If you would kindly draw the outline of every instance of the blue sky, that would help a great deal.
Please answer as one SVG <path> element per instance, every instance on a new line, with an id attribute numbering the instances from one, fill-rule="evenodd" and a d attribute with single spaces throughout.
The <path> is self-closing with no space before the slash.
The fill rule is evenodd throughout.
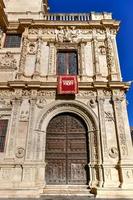
<path id="1" fill-rule="evenodd" d="M 133 0 L 49 0 L 50 12 L 59 13 L 81 12 L 87 12 L 87 13 L 92 11 L 99 12 L 107 11 L 108 12 L 112 12 L 114 18 L 121 21 L 120 31 L 119 32 L 117 36 L 117 40 L 119 55 L 123 81 L 126 81 L 133 80 Z M 131 86 L 131 87 L 127 94 L 128 104 L 128 112 L 130 125 L 133 126 L 133 82 Z"/>

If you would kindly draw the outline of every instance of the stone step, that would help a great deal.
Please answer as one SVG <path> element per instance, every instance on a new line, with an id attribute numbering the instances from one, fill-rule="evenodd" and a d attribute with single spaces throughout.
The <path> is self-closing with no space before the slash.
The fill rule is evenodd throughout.
<path id="1" fill-rule="evenodd" d="M 70 186 L 71 185 L 65 186 L 67 185 L 63 186 L 59 185 L 61 186 L 47 186 L 44 188 L 42 196 L 51 195 L 57 195 L 61 196 L 59 195 L 68 196 L 72 195 L 77 196 L 88 196 L 93 197 L 94 195 L 90 193 L 90 189 L 87 188 L 87 186 L 83 186 L 77 185 L 79 186 L 72 186 L 74 185 Z"/>

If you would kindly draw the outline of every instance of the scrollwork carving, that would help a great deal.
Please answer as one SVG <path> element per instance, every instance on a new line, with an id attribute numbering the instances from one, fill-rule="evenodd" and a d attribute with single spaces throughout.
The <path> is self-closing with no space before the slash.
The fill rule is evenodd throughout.
<path id="1" fill-rule="evenodd" d="M 109 151 L 109 156 L 112 158 L 117 158 L 118 156 L 118 151 L 116 147 L 111 147 L 111 149 Z"/>

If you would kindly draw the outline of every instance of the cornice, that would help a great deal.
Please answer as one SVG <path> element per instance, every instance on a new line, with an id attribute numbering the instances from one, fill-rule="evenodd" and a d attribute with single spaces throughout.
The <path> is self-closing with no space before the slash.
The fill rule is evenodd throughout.
<path id="1" fill-rule="evenodd" d="M 0 85 L 0 89 L 7 89 L 20 88 L 25 89 L 23 88 L 32 89 L 56 89 L 57 87 L 57 82 L 50 82 L 32 81 L 11 81 L 7 82 L 1 82 Z M 131 85 L 127 82 L 120 82 L 114 81 L 110 82 L 97 81 L 93 82 L 80 82 L 78 83 L 79 87 L 79 89 L 108 89 L 112 90 L 113 89 L 117 89 L 128 90 L 130 86 Z"/>
<path id="2" fill-rule="evenodd" d="M 20 19 L 17 21 L 10 21 L 8 27 L 8 31 L 15 30 L 21 30 L 23 31 L 25 27 L 43 28 L 57 28 L 59 26 L 76 26 L 78 28 L 101 28 L 99 29 L 113 28 L 117 30 L 119 30 L 120 21 L 113 20 L 109 19 L 105 20 L 106 19 L 101 20 L 97 20 L 81 21 L 46 21 L 42 19 L 42 20 L 24 19 Z"/>

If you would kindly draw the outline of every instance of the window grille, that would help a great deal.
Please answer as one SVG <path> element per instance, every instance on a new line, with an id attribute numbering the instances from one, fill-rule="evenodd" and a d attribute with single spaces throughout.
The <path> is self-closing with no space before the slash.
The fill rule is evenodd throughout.
<path id="1" fill-rule="evenodd" d="M 8 120 L 6 119 L 2 119 L 4 120 L 0 120 L 0 152 L 3 152 L 4 151 L 5 141 L 6 134 L 7 130 Z"/>
<path id="2" fill-rule="evenodd" d="M 7 34 L 5 40 L 4 47 L 7 48 L 19 48 L 21 43 L 21 35 L 17 34 Z"/>

